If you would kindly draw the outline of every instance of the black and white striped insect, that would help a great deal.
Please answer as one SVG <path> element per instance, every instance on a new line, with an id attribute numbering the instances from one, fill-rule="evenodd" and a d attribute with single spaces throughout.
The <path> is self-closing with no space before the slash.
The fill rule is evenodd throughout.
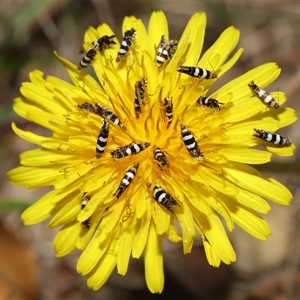
<path id="1" fill-rule="evenodd" d="M 95 104 L 96 111 L 101 117 L 105 118 L 110 121 L 114 124 L 118 125 L 119 126 L 124 130 L 126 130 L 126 128 L 117 116 L 112 112 L 106 108 L 96 103 Z"/>
<path id="2" fill-rule="evenodd" d="M 100 132 L 97 139 L 96 152 L 96 157 L 97 159 L 101 158 L 101 157 L 105 150 L 107 143 L 109 132 L 109 125 L 104 118 L 103 123 L 103 124 L 100 130 Z"/>
<path id="3" fill-rule="evenodd" d="M 142 79 L 136 82 L 135 87 L 135 97 L 138 98 L 139 102 L 142 103 L 145 107 L 146 103 L 147 83 L 147 78 L 143 77 Z"/>
<path id="4" fill-rule="evenodd" d="M 99 38 L 99 39 L 92 42 L 92 43 L 95 48 L 96 49 L 100 51 L 104 49 L 106 49 L 110 48 L 117 43 L 112 39 L 116 37 L 115 35 L 109 36 L 106 35 Z"/>
<path id="5" fill-rule="evenodd" d="M 110 153 L 113 158 L 122 158 L 130 155 L 137 154 L 141 152 L 150 146 L 150 143 L 146 142 L 142 143 L 130 143 L 130 144 L 123 147 L 118 148 Z"/>
<path id="6" fill-rule="evenodd" d="M 127 170 L 123 178 L 122 179 L 120 184 L 117 190 L 116 191 L 113 195 L 118 199 L 122 194 L 129 186 L 133 180 L 136 174 L 140 164 L 136 163 L 128 170 Z"/>
<path id="7" fill-rule="evenodd" d="M 82 103 L 84 104 L 80 104 L 79 103 L 78 108 L 83 109 L 89 112 L 92 112 L 99 115 L 103 118 L 108 120 L 114 124 L 118 125 L 119 126 L 124 130 L 126 130 L 126 128 L 124 125 L 116 115 L 112 112 L 106 108 L 96 103 L 95 104 L 91 104 L 87 102 Z"/>
<path id="8" fill-rule="evenodd" d="M 279 104 L 276 101 L 272 96 L 272 95 L 267 92 L 261 88 L 256 85 L 252 80 L 248 85 L 255 93 L 265 104 L 269 106 L 277 109 L 279 108 Z"/>
<path id="9" fill-rule="evenodd" d="M 175 206 L 179 206 L 179 203 L 169 194 L 162 188 L 157 186 L 154 186 L 153 191 L 153 198 L 160 204 L 173 213 L 174 213 L 173 207 L 174 208 Z"/>
<path id="10" fill-rule="evenodd" d="M 202 160 L 203 154 L 200 149 L 192 132 L 188 130 L 186 126 L 182 124 L 180 124 L 181 132 L 181 137 L 188 151 L 192 157 L 198 159 L 198 160 Z"/>
<path id="11" fill-rule="evenodd" d="M 86 194 L 84 193 L 81 200 L 81 210 L 83 210 L 86 206 L 90 200 L 90 197 L 84 195 Z M 90 229 L 91 217 L 89 217 L 89 218 L 81 223 L 82 224 L 84 228 L 89 229 Z"/>
<path id="12" fill-rule="evenodd" d="M 196 78 L 209 79 L 217 78 L 217 75 L 209 70 L 197 67 L 187 66 L 180 66 L 178 72 L 183 73 Z"/>
<path id="13" fill-rule="evenodd" d="M 141 102 L 144 106 L 146 103 L 146 92 L 147 82 L 147 78 L 143 78 L 135 83 L 135 97 L 134 104 L 135 114 L 138 119 L 141 112 Z"/>
<path id="14" fill-rule="evenodd" d="M 132 29 L 126 31 L 124 34 L 123 40 L 122 40 L 120 48 L 117 55 L 116 61 L 119 62 L 128 52 L 133 42 L 136 37 L 136 31 L 134 28 L 130 28 Z"/>
<path id="15" fill-rule="evenodd" d="M 157 49 L 156 58 L 157 65 L 160 67 L 168 60 L 172 58 L 177 48 L 178 42 L 177 40 L 171 40 L 167 41 L 164 36 L 163 34 Z"/>
<path id="16" fill-rule="evenodd" d="M 154 158 L 156 160 L 160 163 L 161 166 L 168 166 L 169 168 L 169 162 L 166 155 L 162 150 L 161 150 L 162 149 L 157 147 L 153 152 Z"/>
<path id="17" fill-rule="evenodd" d="M 222 103 L 215 99 L 213 99 L 209 97 L 206 97 L 202 96 L 198 98 L 196 102 L 197 102 L 198 105 L 203 105 L 216 110 L 220 110 L 221 108 L 220 109 L 220 104 L 225 104 L 223 103 Z"/>
<path id="18" fill-rule="evenodd" d="M 139 118 L 139 116 L 141 113 L 141 107 L 139 99 L 136 97 L 135 96 L 134 103 L 134 109 L 136 118 Z"/>
<path id="19" fill-rule="evenodd" d="M 86 52 L 79 63 L 79 65 L 77 67 L 78 70 L 80 70 L 87 67 L 91 64 L 95 57 L 97 53 L 95 49 L 91 49 L 87 52 Z"/>
<path id="20" fill-rule="evenodd" d="M 276 133 L 271 132 L 254 128 L 254 130 L 257 134 L 252 135 L 272 144 L 280 146 L 288 146 L 292 144 L 288 139 Z"/>
<path id="21" fill-rule="evenodd" d="M 167 127 L 165 128 L 169 128 L 173 119 L 173 107 L 172 98 L 168 99 L 170 98 L 164 98 L 164 102 L 163 103 L 165 111 L 165 114 L 168 120 Z"/>
<path id="22" fill-rule="evenodd" d="M 78 105 L 78 108 L 85 110 L 89 112 L 97 113 L 97 111 L 95 105 L 91 104 L 87 102 L 85 102 L 83 103 Z"/>

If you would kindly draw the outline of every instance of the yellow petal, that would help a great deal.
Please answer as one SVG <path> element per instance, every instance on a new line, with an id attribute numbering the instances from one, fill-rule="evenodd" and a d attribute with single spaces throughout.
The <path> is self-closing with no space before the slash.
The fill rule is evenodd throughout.
<path id="1" fill-rule="evenodd" d="M 217 256 L 226 264 L 230 264 L 236 260 L 236 256 L 231 244 L 229 240 L 222 224 L 219 218 L 215 214 L 211 214 L 210 216 L 205 219 L 201 222 L 204 229 L 205 236 L 212 247 Z"/>
<path id="2" fill-rule="evenodd" d="M 252 97 L 252 98 L 245 99 L 244 98 L 242 103 L 237 103 L 236 99 L 234 99 L 235 105 L 230 106 L 226 109 L 222 115 L 224 119 L 224 122 L 232 123 L 233 122 L 245 121 L 247 119 L 252 117 L 253 116 L 257 117 L 257 114 L 261 112 L 265 107 L 258 99 Z M 218 91 L 217 90 L 216 95 L 218 95 Z M 220 98 L 220 103 L 222 100 L 222 98 Z"/>
<path id="3" fill-rule="evenodd" d="M 118 241 L 116 240 L 112 240 L 112 242 L 106 253 L 91 273 L 89 273 L 87 281 L 87 285 L 94 290 L 97 290 L 101 288 L 105 283 L 111 274 L 114 269 L 116 265 L 117 259 L 116 254 Z"/>
<path id="4" fill-rule="evenodd" d="M 24 82 L 20 90 L 23 96 L 30 100 L 34 101 L 39 105 L 33 106 L 32 104 L 31 108 L 37 110 L 41 110 L 46 112 L 50 112 L 55 115 L 60 115 L 64 113 L 65 112 L 64 108 L 60 106 L 55 99 L 55 97 L 53 93 L 49 91 L 44 87 L 35 85 L 35 84 L 28 82 Z"/>
<path id="5" fill-rule="evenodd" d="M 195 230 L 195 224 L 193 219 L 193 215 L 195 211 L 195 209 L 189 207 L 183 202 L 180 207 L 180 209 L 177 209 L 176 216 L 178 220 L 179 224 L 181 228 L 183 243 L 183 250 L 184 254 L 192 252 L 191 251 L 192 247 L 196 233 Z"/>
<path id="6" fill-rule="evenodd" d="M 220 77 L 226 72 L 231 69 L 234 64 L 235 64 L 242 54 L 244 50 L 243 48 L 239 48 L 233 56 L 224 64 L 220 67 L 218 73 L 218 77 Z"/>
<path id="7" fill-rule="evenodd" d="M 158 235 L 162 235 L 168 230 L 170 223 L 170 214 L 166 209 L 162 209 L 162 207 L 157 203 L 155 203 L 154 206 L 155 210 L 155 214 L 154 221 L 156 226 L 156 230 Z"/>
<path id="8" fill-rule="evenodd" d="M 138 231 L 135 237 L 133 246 L 132 253 L 133 258 L 139 258 L 143 252 L 147 241 L 148 240 L 148 236 L 150 224 L 151 215 L 150 214 L 150 210 L 147 210 L 146 212 L 141 219 L 139 223 L 140 223 L 138 230 Z"/>
<path id="9" fill-rule="evenodd" d="M 186 26 L 182 34 L 182 38 L 183 37 L 187 35 L 189 36 L 189 40 L 187 42 L 187 46 L 188 50 L 184 64 L 190 66 L 188 65 L 192 66 L 196 65 L 199 59 L 202 50 L 204 39 L 206 24 L 206 14 L 202 12 L 198 12 L 193 15 Z M 197 47 L 193 46 L 197 44 Z"/>
<path id="10" fill-rule="evenodd" d="M 140 47 L 135 51 L 137 51 L 141 54 L 142 53 L 150 48 L 150 46 L 148 42 L 148 37 L 146 29 L 143 23 L 140 19 L 138 19 L 135 24 L 137 32 L 136 40 L 136 44 Z"/>
<path id="11" fill-rule="evenodd" d="M 27 188 L 31 188 L 45 186 L 51 186 L 57 177 L 59 173 L 59 167 L 55 168 L 49 168 L 51 167 L 38 169 L 35 167 L 25 167 L 21 166 L 21 167 L 16 168 L 8 172 L 7 175 L 13 184 L 25 186 Z"/>
<path id="12" fill-rule="evenodd" d="M 182 240 L 181 235 L 180 237 L 175 226 L 173 225 L 175 224 L 170 224 L 168 231 L 166 232 L 166 236 L 171 242 L 176 243 L 182 242 Z"/>
<path id="13" fill-rule="evenodd" d="M 52 152 L 39 149 L 34 149 L 36 150 L 32 150 L 24 152 L 20 155 L 21 164 L 25 166 L 46 166 L 54 162 L 59 162 L 59 160 L 58 156 L 56 152 Z M 59 159 L 63 161 L 73 157 L 73 155 L 65 155 Z"/>
<path id="14" fill-rule="evenodd" d="M 42 142 L 42 141 L 46 139 L 45 137 L 35 134 L 29 131 L 24 131 L 18 128 L 14 122 L 12 122 L 12 128 L 15 133 L 20 137 L 25 140 L 34 144 L 40 145 Z"/>
<path id="15" fill-rule="evenodd" d="M 80 256 L 77 263 L 77 271 L 83 275 L 89 274 L 93 269 L 98 269 L 94 266 L 96 266 L 102 257 L 105 253 L 111 242 L 115 244 L 115 243 L 114 239 L 109 238 L 103 243 L 99 244 L 99 241 L 97 240 L 97 236 L 99 229 L 98 229 L 93 238 L 88 244 Z"/>
<path id="16" fill-rule="evenodd" d="M 220 258 L 218 257 L 211 246 L 207 240 L 205 240 L 204 239 L 203 244 L 205 251 L 206 256 L 209 264 L 214 267 L 219 267 L 221 262 Z"/>
<path id="17" fill-rule="evenodd" d="M 283 205 L 288 205 L 291 200 L 290 193 L 288 193 L 287 189 L 282 186 L 277 185 L 272 182 L 251 174 L 243 172 L 242 170 L 224 167 L 223 171 L 224 170 L 229 179 L 237 185 L 251 192 L 260 196 L 268 199 L 276 203 Z"/>
<path id="18" fill-rule="evenodd" d="M 51 199 L 52 195 L 56 193 L 56 191 L 52 191 L 41 198 L 33 204 L 23 212 L 21 218 L 23 221 L 25 225 L 29 225 L 36 224 L 36 223 L 41 222 L 48 218 L 52 215 L 57 212 L 61 209 L 61 206 L 56 206 L 52 204 L 51 204 L 49 200 Z"/>
<path id="19" fill-rule="evenodd" d="M 248 85 L 251 80 L 258 84 L 262 87 L 267 85 L 271 83 L 278 77 L 280 73 L 280 69 L 277 64 L 273 63 L 267 63 L 253 69 L 247 72 L 226 84 L 221 87 L 218 91 L 220 95 L 229 93 L 229 92 L 233 94 L 234 99 L 241 99 L 247 98 L 253 95 L 252 91 Z"/>
<path id="20" fill-rule="evenodd" d="M 80 203 L 78 199 L 78 197 L 74 197 L 74 194 L 69 194 L 64 200 L 65 205 L 64 206 L 52 219 L 49 223 L 47 227 L 54 228 L 64 224 L 71 222 L 75 224 L 74 219 L 75 221 L 80 210 Z"/>
<path id="21" fill-rule="evenodd" d="M 103 91 L 95 79 L 91 76 L 81 70 L 80 73 L 77 69 L 77 66 L 68 61 L 57 54 L 56 50 L 54 53 L 55 56 L 66 69 L 70 78 L 76 87 L 77 86 L 81 84 L 81 80 L 84 80 L 84 83 L 90 88 L 92 88 L 96 90 Z"/>
<path id="22" fill-rule="evenodd" d="M 265 214 L 269 212 L 271 208 L 269 204 L 262 198 L 257 195 L 254 194 L 242 189 L 240 189 L 238 195 L 229 198 L 224 195 L 220 193 L 217 193 L 218 196 L 223 202 L 227 200 L 222 200 L 225 198 L 224 197 L 229 200 L 226 201 L 236 202 L 243 205 L 244 206 Z"/>
<path id="23" fill-rule="evenodd" d="M 293 144 L 287 147 L 282 147 L 275 145 L 270 145 L 266 143 L 265 144 L 265 145 L 268 151 L 279 156 L 283 156 L 283 157 L 287 156 L 291 156 L 293 155 L 296 148 L 297 147 Z"/>
<path id="24" fill-rule="evenodd" d="M 122 230 L 121 235 L 119 241 L 119 250 L 117 254 L 117 266 L 118 274 L 122 275 L 126 275 L 128 268 L 129 261 L 133 245 L 134 239 L 137 229 L 137 224 L 136 219 L 132 220 L 134 218 L 130 218 L 130 219 L 123 223 L 122 226 Z"/>
<path id="25" fill-rule="evenodd" d="M 55 250 L 55 253 L 57 257 L 61 257 L 66 255 L 68 254 L 75 248 L 76 244 L 77 235 L 80 233 L 81 229 L 81 224 L 75 221 L 73 221 L 63 226 L 57 234 L 53 242 Z"/>
<path id="26" fill-rule="evenodd" d="M 155 228 L 152 222 L 149 229 L 148 240 L 145 249 L 144 257 L 145 263 L 145 276 L 147 285 L 149 289 L 152 293 L 161 293 L 163 289 L 164 281 L 163 268 L 163 264 L 162 243 L 161 236 L 157 235 Z"/>
<path id="27" fill-rule="evenodd" d="M 233 218 L 235 223 L 251 235 L 258 239 L 264 240 L 268 238 L 267 237 L 271 235 L 271 231 L 270 228 L 265 220 L 252 210 L 248 208 L 243 207 L 242 205 L 238 205 L 234 204 L 230 201 L 223 202 L 225 203 L 232 214 L 232 218 Z"/>
<path id="28" fill-rule="evenodd" d="M 228 159 L 228 160 L 235 161 L 243 163 L 252 164 L 262 164 L 271 161 L 271 158 L 272 154 L 268 152 L 259 150 L 251 149 L 245 149 L 227 148 L 223 148 L 217 151 L 219 152 L 217 153 L 225 155 Z"/>
<path id="29" fill-rule="evenodd" d="M 206 198 L 205 196 L 206 201 L 213 207 L 215 211 L 221 215 L 224 219 L 226 224 L 229 231 L 232 231 L 234 227 L 233 220 L 233 219 L 227 207 L 220 198 L 216 198 L 216 196 L 214 195 L 210 195 L 208 194 Z"/>
<path id="30" fill-rule="evenodd" d="M 151 55 L 153 60 L 154 60 L 155 52 L 156 52 L 155 48 L 157 48 L 163 34 L 167 41 L 168 39 L 169 41 L 168 23 L 165 14 L 161 11 L 154 11 L 151 15 L 149 22 L 148 28 L 148 32 L 150 43 L 150 47 L 148 51 L 149 51 Z"/>
<path id="31" fill-rule="evenodd" d="M 207 50 L 200 60 L 198 64 L 199 67 L 208 69 L 212 71 L 217 70 L 221 67 L 227 58 L 228 56 L 236 46 L 240 35 L 239 30 L 233 27 L 229 27 L 224 31 L 222 33 L 215 43 Z M 211 66 L 211 58 L 215 57 L 216 55 L 220 55 L 220 59 L 217 64 L 212 64 Z"/>

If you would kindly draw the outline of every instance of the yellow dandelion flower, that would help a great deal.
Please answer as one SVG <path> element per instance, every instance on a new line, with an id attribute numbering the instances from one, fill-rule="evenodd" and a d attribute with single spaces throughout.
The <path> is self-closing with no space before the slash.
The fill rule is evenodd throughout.
<path id="1" fill-rule="evenodd" d="M 237 259 L 224 227 L 231 232 L 236 224 L 255 238 L 264 240 L 271 234 L 271 230 L 260 214 L 265 214 L 271 209 L 266 199 L 282 205 L 289 205 L 293 195 L 275 179 L 265 177 L 250 165 L 268 163 L 273 155 L 292 156 L 295 146 L 275 131 L 296 121 L 296 115 L 293 109 L 274 106 L 274 101 L 282 105 L 286 100 L 284 93 L 279 91 L 269 94 L 263 89 L 279 76 L 280 70 L 276 63 L 267 63 L 255 68 L 231 81 L 211 94 L 210 89 L 214 82 L 233 66 L 243 52 L 242 47 L 231 55 L 239 40 L 239 31 L 233 27 L 228 27 L 205 53 L 201 55 L 207 16 L 203 13 L 194 13 L 178 42 L 169 36 L 166 16 L 161 12 L 153 12 L 147 31 L 141 20 L 134 17 L 125 17 L 122 29 L 124 36 L 119 41 L 107 24 L 88 29 L 84 37 L 84 53 L 78 66 L 55 54 L 70 76 L 72 84 L 51 76 L 44 78 L 43 73 L 36 70 L 30 73 L 30 82 L 24 82 L 20 90 L 22 97 L 15 99 L 14 110 L 18 115 L 52 131 L 52 136 L 46 137 L 21 130 L 13 123 L 12 128 L 18 136 L 41 147 L 21 154 L 21 166 L 7 173 L 12 183 L 30 188 L 53 185 L 53 190 L 37 201 L 23 213 L 22 218 L 26 225 L 37 223 L 51 217 L 49 228 L 62 226 L 54 241 L 56 256 L 64 256 L 76 248 L 83 250 L 77 265 L 78 272 L 87 276 L 88 286 L 95 290 L 102 287 L 114 269 L 121 275 L 126 275 L 130 258 L 144 257 L 146 282 L 151 293 L 161 293 L 164 283 L 162 242 L 164 237 L 175 243 L 182 242 L 184 253 L 189 253 L 197 236 L 202 239 L 208 261 L 213 266 L 218 267 L 221 261 L 228 265 Z M 85 72 L 90 67 L 94 69 L 97 79 Z"/>

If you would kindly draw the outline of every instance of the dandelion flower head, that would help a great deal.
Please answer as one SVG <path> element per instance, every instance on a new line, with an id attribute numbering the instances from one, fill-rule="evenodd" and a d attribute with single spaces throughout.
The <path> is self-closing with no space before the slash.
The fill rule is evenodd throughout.
<path id="1" fill-rule="evenodd" d="M 82 250 L 77 266 L 78 272 L 87 276 L 88 286 L 96 290 L 103 286 L 115 268 L 120 275 L 125 275 L 128 269 L 130 257 L 144 259 L 146 284 L 152 293 L 161 292 L 164 284 L 162 243 L 164 238 L 176 243 L 182 243 L 184 253 L 190 253 L 195 238 L 201 238 L 209 265 L 217 267 L 221 262 L 229 264 L 237 259 L 226 230 L 233 231 L 235 224 L 257 239 L 266 239 L 272 232 L 261 215 L 271 210 L 267 200 L 283 205 L 289 205 L 293 195 L 275 179 L 263 177 L 252 165 L 268 163 L 273 155 L 292 156 L 295 146 L 275 131 L 296 121 L 296 115 L 293 109 L 281 106 L 287 99 L 282 91 L 267 93 L 264 89 L 280 75 L 280 69 L 276 63 L 267 63 L 257 67 L 229 82 L 212 93 L 211 86 L 236 63 L 244 50 L 240 48 L 232 54 L 239 40 L 239 31 L 233 27 L 227 28 L 206 52 L 202 53 L 206 21 L 205 13 L 194 13 L 178 41 L 169 36 L 167 20 L 162 11 L 152 13 L 147 30 L 141 20 L 134 17 L 125 17 L 122 28 L 122 37 L 118 38 L 106 23 L 94 28 L 90 27 L 85 34 L 82 58 L 78 66 L 54 53 L 68 72 L 71 83 L 52 76 L 45 77 L 41 71 L 36 70 L 30 73 L 30 82 L 24 82 L 20 90 L 23 96 L 15 99 L 14 110 L 21 117 L 50 130 L 53 134 L 48 137 L 25 131 L 12 124 L 13 131 L 22 138 L 40 147 L 20 154 L 21 165 L 7 173 L 12 183 L 30 188 L 53 186 L 52 190 L 23 212 L 22 218 L 25 224 L 35 224 L 51 217 L 49 228 L 61 227 L 54 240 L 56 256 L 64 256 L 76 248 Z M 87 72 L 94 69 L 95 77 Z"/>

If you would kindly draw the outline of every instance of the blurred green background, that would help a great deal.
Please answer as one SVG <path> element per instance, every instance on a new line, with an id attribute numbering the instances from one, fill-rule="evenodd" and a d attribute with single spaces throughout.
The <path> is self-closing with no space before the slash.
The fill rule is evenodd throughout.
<path id="1" fill-rule="evenodd" d="M 101 23 L 108 23 L 120 39 L 122 19 L 126 15 L 134 15 L 142 19 L 147 26 L 152 10 L 164 10 L 167 16 L 172 39 L 178 39 L 190 16 L 197 11 L 205 11 L 208 18 L 204 50 L 208 48 L 226 27 L 233 25 L 242 31 L 239 46 L 246 49 L 236 66 L 220 79 L 219 85 L 262 63 L 276 61 L 282 69 L 281 76 L 268 87 L 268 91 L 282 90 L 286 93 L 288 101 L 284 106 L 293 107 L 299 114 L 300 108 L 300 4 L 294 1 L 118 1 L 48 1 L 0 2 L 0 134 L 1 184 L 0 201 L 0 274 L 0 299 L 198 299 L 246 299 L 251 300 L 300 299 L 300 269 L 299 206 L 300 184 L 299 121 L 281 132 L 298 146 L 293 157 L 274 157 L 271 163 L 258 167 L 268 177 L 273 177 L 286 185 L 295 196 L 291 207 L 275 206 L 266 218 L 274 233 L 266 242 L 256 240 L 237 228 L 229 235 L 237 251 L 237 262 L 228 267 L 223 265 L 217 270 L 208 265 L 199 240 L 191 254 L 184 256 L 180 245 L 165 244 L 165 288 L 162 295 L 152 295 L 146 288 L 142 261 L 132 260 L 127 277 L 114 274 L 100 291 L 95 292 L 88 289 L 84 277 L 76 273 L 77 252 L 63 258 L 56 258 L 53 251 L 52 242 L 55 230 L 46 229 L 47 222 L 26 228 L 20 220 L 21 210 L 45 193 L 45 189 L 28 190 L 11 185 L 6 178 L 5 173 L 19 164 L 19 153 L 34 147 L 20 139 L 12 133 L 10 122 L 15 121 L 21 129 L 32 130 L 38 133 L 43 131 L 15 115 L 12 110 L 13 99 L 18 96 L 21 82 L 28 80 L 28 73 L 34 69 L 40 69 L 47 75 L 53 75 L 67 80 L 66 72 L 54 58 L 53 51 L 57 50 L 59 54 L 77 64 L 81 58 L 79 52 L 85 31 L 90 25 L 95 27 Z"/>

